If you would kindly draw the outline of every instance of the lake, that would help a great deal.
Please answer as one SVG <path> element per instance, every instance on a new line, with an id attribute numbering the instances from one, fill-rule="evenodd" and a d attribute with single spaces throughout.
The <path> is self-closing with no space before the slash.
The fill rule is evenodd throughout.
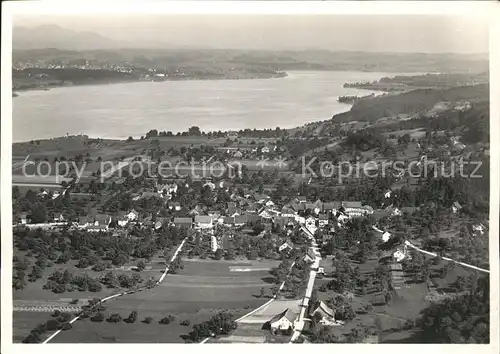
<path id="1" fill-rule="evenodd" d="M 334 115 L 349 110 L 351 105 L 337 103 L 337 97 L 344 95 L 367 95 L 373 91 L 341 87 L 346 82 L 373 81 L 385 76 L 406 75 L 397 73 L 363 72 L 302 71 L 289 73 L 287 78 L 249 80 L 183 81 L 146 82 L 54 88 L 48 91 L 34 91 L 20 92 L 19 97 L 13 98 L 13 142 L 78 134 L 85 134 L 91 137 L 116 138 L 139 137 L 152 129 L 176 132 L 185 131 L 192 126 L 199 126 L 202 131 L 223 130 L 238 130 L 248 128 L 292 128 L 310 122 L 329 119 Z"/>

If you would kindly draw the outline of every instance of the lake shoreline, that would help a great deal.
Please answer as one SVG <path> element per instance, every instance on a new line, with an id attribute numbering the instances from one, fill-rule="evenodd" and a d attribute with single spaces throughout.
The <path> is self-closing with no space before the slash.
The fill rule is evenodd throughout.
<path id="1" fill-rule="evenodd" d="M 223 77 L 219 78 L 197 77 L 169 78 L 156 81 L 154 80 L 140 80 L 142 79 L 110 82 L 89 82 L 83 83 L 61 84 L 23 88 L 12 88 L 13 97 L 18 97 L 20 92 L 43 91 L 48 91 L 52 89 L 63 88 L 67 88 L 87 86 L 115 85 L 118 84 L 141 83 L 141 82 L 148 83 L 176 82 L 183 81 L 238 81 L 243 80 L 276 79 L 286 78 L 289 77 L 287 72 L 282 71 L 272 75 L 258 75 L 246 77 Z"/>
<path id="2" fill-rule="evenodd" d="M 329 120 L 334 115 L 348 112 L 353 104 L 337 102 L 339 96 L 365 96 L 370 91 L 342 88 L 345 82 L 379 79 L 389 74 L 382 72 L 367 73 L 363 72 L 303 70 L 287 72 L 286 80 L 229 79 L 219 80 L 165 80 L 162 85 L 152 85 L 150 81 L 140 81 L 131 86 L 126 84 L 109 86 L 95 85 L 84 85 L 74 90 L 54 90 L 22 94 L 13 101 L 13 142 L 17 143 L 63 137 L 68 133 L 73 136 L 84 135 L 98 138 L 122 140 L 132 137 L 137 140 L 149 130 L 169 131 L 174 134 L 185 132 L 192 126 L 198 126 L 202 131 L 209 132 L 219 131 L 234 132 L 250 129 L 272 129 L 279 127 L 290 131 L 308 124 Z"/>

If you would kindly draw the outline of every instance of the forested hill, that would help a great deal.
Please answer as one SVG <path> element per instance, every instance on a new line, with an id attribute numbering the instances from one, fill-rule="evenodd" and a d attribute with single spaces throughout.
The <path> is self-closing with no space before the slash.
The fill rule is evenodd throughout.
<path id="1" fill-rule="evenodd" d="M 446 90 L 428 89 L 420 89 L 397 95 L 387 95 L 367 100 L 360 100 L 355 103 L 350 111 L 333 116 L 332 121 L 340 123 L 354 121 L 374 121 L 381 118 L 393 116 L 400 114 L 414 114 L 426 110 L 432 109 L 435 104 L 442 101 L 450 101 L 454 102 L 462 100 L 472 101 L 480 99 L 487 99 L 489 96 L 489 84 L 481 84 L 479 85 L 458 87 Z"/>

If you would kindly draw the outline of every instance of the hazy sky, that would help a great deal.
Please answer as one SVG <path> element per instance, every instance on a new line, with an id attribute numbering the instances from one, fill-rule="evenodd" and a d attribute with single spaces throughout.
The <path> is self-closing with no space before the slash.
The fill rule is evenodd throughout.
<path id="1" fill-rule="evenodd" d="M 156 41 L 168 43 L 174 46 L 194 46 L 224 48 L 265 49 L 317 49 L 383 52 L 425 52 L 484 53 L 488 52 L 488 24 L 484 19 L 437 15 L 369 16 L 357 15 L 172 15 L 93 15 L 35 16 L 17 15 L 14 20 L 14 25 L 31 27 L 43 24 L 54 24 L 73 30 L 94 32 L 110 38 L 129 41 Z"/>

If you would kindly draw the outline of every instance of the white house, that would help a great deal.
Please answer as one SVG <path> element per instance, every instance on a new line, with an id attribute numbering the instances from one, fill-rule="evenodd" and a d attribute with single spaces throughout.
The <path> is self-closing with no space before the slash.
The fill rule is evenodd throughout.
<path id="1" fill-rule="evenodd" d="M 279 252 L 281 252 L 287 249 L 293 249 L 293 246 L 287 241 L 283 243 L 278 249 Z"/>
<path id="2" fill-rule="evenodd" d="M 392 206 L 387 207 L 386 210 L 386 211 L 390 213 L 391 216 L 398 216 L 402 215 L 401 210 L 391 205 Z"/>
<path id="3" fill-rule="evenodd" d="M 41 192 L 37 194 L 38 196 L 42 197 L 46 197 L 48 194 L 49 193 L 45 190 L 42 190 Z"/>
<path id="4" fill-rule="evenodd" d="M 218 245 L 217 238 L 215 236 L 211 236 L 211 251 L 214 252 L 218 249 Z"/>
<path id="5" fill-rule="evenodd" d="M 293 330 L 295 318 L 298 316 L 289 309 L 286 309 L 285 311 L 273 317 L 269 322 L 271 331 L 275 332 L 278 331 L 289 331 Z"/>
<path id="6" fill-rule="evenodd" d="M 393 255 L 394 259 L 398 262 L 400 262 L 407 256 L 400 250 L 396 250 L 398 251 L 395 251 Z"/>
<path id="7" fill-rule="evenodd" d="M 386 231 L 386 233 L 385 231 L 382 235 L 382 241 L 385 242 L 389 241 L 390 237 L 391 239 L 391 235 L 390 233 Z"/>
<path id="8" fill-rule="evenodd" d="M 270 149 L 266 146 L 262 148 L 261 151 L 263 153 L 269 153 L 270 151 Z"/>
<path id="9" fill-rule="evenodd" d="M 284 206 L 281 211 L 281 216 L 283 217 L 287 217 L 294 218 L 297 216 L 297 212 L 290 207 L 286 206 Z"/>
<path id="10" fill-rule="evenodd" d="M 313 234 L 315 233 L 317 229 L 316 222 L 316 218 L 309 216 L 309 217 L 305 219 L 305 225 L 308 230 Z"/>
<path id="11" fill-rule="evenodd" d="M 390 190 L 388 190 L 384 195 L 385 198 L 390 198 L 391 196 L 392 191 Z"/>
<path id="12" fill-rule="evenodd" d="M 53 200 L 56 199 L 61 195 L 59 191 L 54 191 L 52 197 Z"/>
<path id="13" fill-rule="evenodd" d="M 208 187 L 212 190 L 213 190 L 217 187 L 216 186 L 215 184 L 211 182 L 208 182 L 204 184 L 203 187 L 209 186 Z"/>
<path id="14" fill-rule="evenodd" d="M 461 204 L 457 201 L 455 201 L 452 205 L 451 210 L 452 208 L 453 213 L 457 213 L 458 211 L 462 209 L 462 208 Z"/>
<path id="15" fill-rule="evenodd" d="M 133 221 L 137 220 L 138 216 L 139 216 L 138 212 L 133 209 L 127 214 L 126 213 L 126 217 L 128 221 Z"/>
<path id="16" fill-rule="evenodd" d="M 64 214 L 58 214 L 54 215 L 54 222 L 61 222 L 65 221 L 65 219 L 63 215 Z"/>
<path id="17" fill-rule="evenodd" d="M 124 227 L 128 224 L 129 220 L 127 217 L 128 216 L 124 216 L 120 217 L 116 219 L 117 221 L 118 226 Z"/>
<path id="18" fill-rule="evenodd" d="M 327 226 L 329 222 L 328 215 L 326 214 L 320 214 L 318 217 L 318 223 L 320 228 Z"/>
<path id="19" fill-rule="evenodd" d="M 275 203 L 271 200 L 269 200 L 265 202 L 265 206 L 270 207 L 275 205 Z"/>
<path id="20" fill-rule="evenodd" d="M 203 215 L 196 215 L 195 218 L 195 227 L 199 229 L 212 229 L 213 227 L 213 221 L 211 216 Z"/>
<path id="21" fill-rule="evenodd" d="M 298 215 L 296 215 L 295 218 L 295 220 L 298 224 L 303 225 L 304 225 L 306 221 L 305 217 Z"/>
<path id="22" fill-rule="evenodd" d="M 476 225 L 472 225 L 472 230 L 474 235 L 483 235 L 485 230 L 485 226 L 481 224 L 474 224 Z"/>
<path id="23" fill-rule="evenodd" d="M 313 317 L 317 314 L 320 314 L 322 320 L 326 320 L 330 322 L 335 320 L 335 311 L 333 310 L 329 307 L 322 301 L 318 301 L 314 306 L 312 312 L 311 310 L 310 316 Z"/>
<path id="24" fill-rule="evenodd" d="M 21 224 L 25 225 L 26 224 L 28 223 L 28 214 L 26 213 L 21 213 L 20 216 L 20 220 Z"/>

